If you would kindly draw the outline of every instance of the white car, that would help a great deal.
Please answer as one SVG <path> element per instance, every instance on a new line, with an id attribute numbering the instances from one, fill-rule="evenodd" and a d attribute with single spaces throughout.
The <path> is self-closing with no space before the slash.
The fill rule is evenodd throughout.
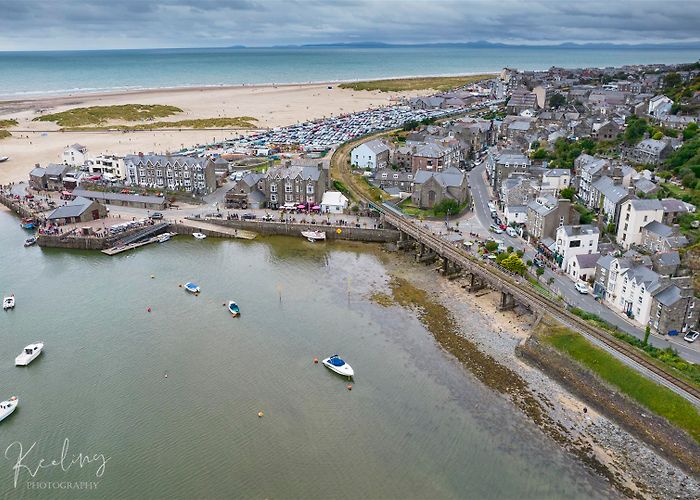
<path id="1" fill-rule="evenodd" d="M 685 341 L 689 342 L 693 342 L 698 339 L 699 335 L 700 337 L 700 332 L 691 330 L 683 337 Z"/>
<path id="2" fill-rule="evenodd" d="M 584 282 L 580 281 L 575 284 L 575 289 L 581 294 L 588 294 L 588 285 Z"/>

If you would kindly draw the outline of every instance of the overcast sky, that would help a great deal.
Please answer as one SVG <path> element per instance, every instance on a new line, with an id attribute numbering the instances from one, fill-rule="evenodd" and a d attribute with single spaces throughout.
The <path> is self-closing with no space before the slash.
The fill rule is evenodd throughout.
<path id="1" fill-rule="evenodd" d="M 396 43 L 452 42 L 484 40 L 509 43 L 610 42 L 635 43 L 695 41 L 700 39 L 700 0 L 374 0 L 17 0 L 0 0 L 0 50 L 34 50 L 229 46 L 234 45 L 263 46 L 267 45 L 372 41 Z"/>

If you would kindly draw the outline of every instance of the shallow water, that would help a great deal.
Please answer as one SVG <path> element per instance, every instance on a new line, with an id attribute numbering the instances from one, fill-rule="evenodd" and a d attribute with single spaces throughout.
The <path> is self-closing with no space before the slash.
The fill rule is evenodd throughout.
<path id="1" fill-rule="evenodd" d="M 76 491 L 31 489 L 50 482 L 98 481 L 97 490 L 81 492 L 88 497 L 153 498 L 317 498 L 335 495 L 352 498 L 586 498 L 611 495 L 607 485 L 567 456 L 501 397 L 489 392 L 442 350 L 413 315 L 397 307 L 384 308 L 368 300 L 369 292 L 385 285 L 386 271 L 374 246 L 307 242 L 300 238 L 271 238 L 248 242 L 182 237 L 114 257 L 93 253 L 22 248 L 25 233 L 12 215 L 2 210 L 0 220 L 0 293 L 16 293 L 17 309 L 0 315 L 0 396 L 18 395 L 21 407 L 0 425 L 0 453 L 16 440 L 27 450 L 36 441 L 23 463 L 34 468 L 40 459 L 60 459 L 62 444 L 70 439 L 65 465 L 78 453 L 109 456 L 102 477 L 96 477 L 97 463 L 40 469 L 33 480 L 23 468 L 14 487 L 12 466 L 17 462 L 18 444 L 0 456 L 0 492 L 11 497 L 76 497 Z M 345 380 L 312 361 L 337 351 L 352 364 L 357 375 L 349 392 Z M 47 350 L 27 369 L 13 367 L 13 359 L 26 343 L 44 340 Z M 230 318 L 223 303 L 235 299 L 242 308 L 241 318 Z M 189 295 L 177 285 L 192 280 L 203 288 L 200 296 Z"/>

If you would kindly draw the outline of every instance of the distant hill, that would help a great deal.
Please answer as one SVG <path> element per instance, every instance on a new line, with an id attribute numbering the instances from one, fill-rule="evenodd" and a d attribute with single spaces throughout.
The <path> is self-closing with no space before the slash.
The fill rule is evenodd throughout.
<path id="1" fill-rule="evenodd" d="M 462 42 L 421 43 L 415 44 L 398 44 L 369 41 L 334 43 L 276 45 L 266 48 L 449 48 L 453 47 L 462 48 L 535 48 L 592 49 L 700 49 L 700 41 L 675 42 L 663 43 L 624 44 L 616 43 L 578 43 L 568 42 L 557 44 L 542 45 L 526 44 L 509 44 L 484 41 Z M 245 46 L 237 45 L 228 48 L 246 48 Z"/>

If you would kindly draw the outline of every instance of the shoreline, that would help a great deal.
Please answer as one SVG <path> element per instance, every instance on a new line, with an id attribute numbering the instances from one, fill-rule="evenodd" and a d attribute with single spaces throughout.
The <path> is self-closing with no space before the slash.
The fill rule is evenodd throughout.
<path id="1" fill-rule="evenodd" d="M 442 74 L 426 74 L 376 77 L 298 82 L 275 82 L 243 83 L 233 84 L 229 83 L 155 87 L 127 87 L 108 89 L 85 90 L 79 89 L 48 91 L 33 91 L 19 95 L 15 94 L 5 95 L 0 94 L 0 105 L 8 104 L 32 102 L 50 99 L 64 99 L 86 97 L 112 97 L 124 95 L 134 95 L 155 93 L 194 92 L 212 90 L 252 89 L 269 88 L 312 87 L 371 81 L 386 81 L 421 78 L 464 77 L 486 74 L 496 76 L 498 72 L 484 72 L 477 71 L 473 72 L 446 73 Z M 431 92 L 432 89 L 425 89 L 424 92 Z"/>

